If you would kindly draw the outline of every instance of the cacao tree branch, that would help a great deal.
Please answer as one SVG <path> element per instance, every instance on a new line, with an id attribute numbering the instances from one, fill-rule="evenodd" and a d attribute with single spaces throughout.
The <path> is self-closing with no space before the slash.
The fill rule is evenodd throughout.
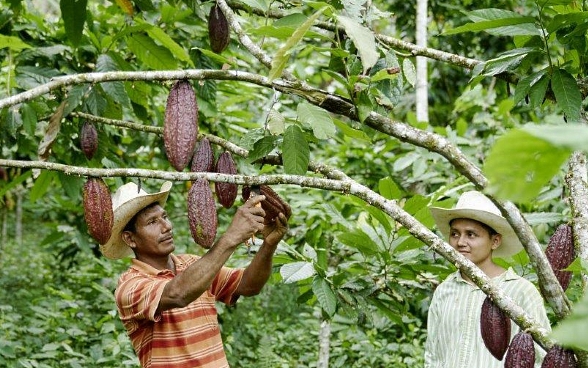
<path id="1" fill-rule="evenodd" d="M 572 216 L 572 222 L 576 254 L 582 261 L 588 262 L 588 187 L 587 183 L 588 177 L 586 165 L 586 156 L 584 152 L 577 151 L 572 154 L 569 161 L 569 168 L 566 177 L 566 182 L 570 192 L 570 204 Z M 582 273 L 583 289 L 585 293 L 588 283 L 588 274 Z"/>
<path id="2" fill-rule="evenodd" d="M 93 176 L 106 178 L 113 177 L 137 177 L 176 181 L 191 181 L 200 178 L 206 178 L 212 182 L 228 182 L 242 185 L 246 184 L 251 185 L 291 184 L 306 187 L 340 192 L 358 197 L 365 202 L 380 209 L 401 224 L 415 237 L 454 264 L 477 284 L 482 291 L 491 296 L 496 304 L 516 323 L 523 329 L 527 330 L 542 347 L 546 349 L 553 345 L 545 330 L 506 294 L 503 290 L 491 283 L 490 279 L 475 265 L 429 229 L 401 208 L 396 201 L 387 199 L 368 188 L 350 179 L 338 180 L 292 175 L 272 175 L 250 176 L 213 173 L 176 172 L 142 169 L 111 169 L 79 167 L 42 161 L 24 161 L 0 159 L 0 166 L 58 171 L 70 176 Z"/>

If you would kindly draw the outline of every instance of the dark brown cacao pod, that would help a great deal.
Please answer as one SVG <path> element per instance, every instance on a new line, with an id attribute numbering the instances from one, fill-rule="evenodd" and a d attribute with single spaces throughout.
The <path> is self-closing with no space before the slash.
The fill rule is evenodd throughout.
<path id="1" fill-rule="evenodd" d="M 191 171 L 196 172 L 212 172 L 214 169 L 214 155 L 210 141 L 206 138 L 202 138 L 198 144 L 196 150 L 192 159 Z"/>
<path id="2" fill-rule="evenodd" d="M 238 190 L 238 185 L 233 183 L 215 182 L 215 191 L 220 204 L 226 208 L 230 208 L 233 204 L 237 196 Z M 224 174 L 237 174 L 237 168 L 230 152 L 226 151 L 219 155 L 216 165 L 216 172 Z"/>
<path id="3" fill-rule="evenodd" d="M 190 81 L 182 80 L 175 83 L 170 91 L 166 105 L 163 135 L 164 143 L 167 157 L 170 163 L 176 170 L 181 171 L 188 165 L 193 155 L 198 136 L 198 108 L 196 96 Z"/>
<path id="4" fill-rule="evenodd" d="M 506 354 L 504 368 L 533 368 L 535 361 L 535 350 L 532 336 L 528 332 L 520 330 L 513 338 Z"/>
<path id="5" fill-rule="evenodd" d="M 572 227 L 568 224 L 560 224 L 551 237 L 545 250 L 545 254 L 553 270 L 555 275 L 563 289 L 566 290 L 571 280 L 572 272 L 568 271 L 560 271 L 566 268 L 573 262 L 575 255 Z"/>
<path id="6" fill-rule="evenodd" d="M 288 203 L 283 200 L 272 188 L 266 185 L 259 185 L 259 194 L 264 195 L 266 199 L 260 203 L 262 207 L 266 213 L 264 219 L 264 223 L 268 224 L 275 221 L 280 212 L 284 214 L 288 219 L 291 215 L 291 208 Z M 242 196 L 243 200 L 247 200 L 251 195 L 251 187 L 246 185 L 242 189 Z"/>
<path id="7" fill-rule="evenodd" d="M 487 296 L 482 304 L 480 321 L 481 325 L 481 333 L 485 346 L 496 359 L 502 360 L 510 342 L 511 326 L 510 318 L 497 306 L 493 303 L 491 299 Z"/>
<path id="8" fill-rule="evenodd" d="M 103 179 L 95 177 L 90 177 L 83 186 L 83 200 L 84 216 L 90 235 L 100 244 L 105 244 L 109 239 L 112 233 L 114 218 L 111 196 L 108 188 Z"/>
<path id="9" fill-rule="evenodd" d="M 211 8 L 208 19 L 209 40 L 211 47 L 212 51 L 219 54 L 228 46 L 230 39 L 230 30 L 228 22 L 224 14 L 216 2 L 215 5 Z"/>
<path id="10" fill-rule="evenodd" d="M 80 146 L 85 155 L 88 160 L 91 160 L 97 150 L 98 146 L 98 134 L 96 129 L 93 123 L 87 121 L 83 123 L 80 132 Z"/>
<path id="11" fill-rule="evenodd" d="M 578 364 L 573 352 L 562 347 L 557 345 L 553 345 L 548 351 L 544 358 L 541 368 L 576 368 Z"/>
<path id="12" fill-rule="evenodd" d="M 206 178 L 200 178 L 193 182 L 188 194 L 188 217 L 191 234 L 195 242 L 204 248 L 209 249 L 213 245 L 216 235 L 218 222 L 216 208 L 210 184 Z"/>

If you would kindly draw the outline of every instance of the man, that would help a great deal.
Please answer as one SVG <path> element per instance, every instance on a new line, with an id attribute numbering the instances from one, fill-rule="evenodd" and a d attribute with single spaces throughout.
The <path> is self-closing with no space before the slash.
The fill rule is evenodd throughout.
<path id="1" fill-rule="evenodd" d="M 440 232 L 449 239 L 449 244 L 478 267 L 499 287 L 546 329 L 550 330 L 550 324 L 546 314 L 542 297 L 532 283 L 516 274 L 511 268 L 506 270 L 493 261 L 495 257 L 508 258 L 518 253 L 523 247 L 514 231 L 495 205 L 484 194 L 474 191 L 469 191 L 461 195 L 454 209 L 447 209 L 435 207 L 429 208 Z M 441 283 L 434 292 L 428 315 L 428 334 L 425 349 L 425 368 L 503 368 L 504 362 L 496 359 L 485 346 L 481 336 L 480 325 L 481 306 L 486 296 L 467 276 L 458 270 Z M 536 367 L 540 366 L 544 351 L 536 345 Z M 511 322 L 511 339 L 520 329 L 515 323 Z"/>
<path id="2" fill-rule="evenodd" d="M 241 296 L 252 296 L 259 293 L 271 274 L 272 258 L 278 244 L 287 231 L 287 219 L 281 212 L 271 224 L 264 226 L 264 211 L 258 204 L 266 198 L 262 195 L 253 196 L 239 208 L 227 229 L 204 256 L 174 254 L 173 227 L 164 208 L 171 188 L 171 182 L 165 182 L 158 193 L 149 194 L 132 183 L 128 183 L 119 188 L 113 196 L 114 223 L 112 235 L 108 242 L 100 247 L 102 252 L 107 258 L 116 259 L 134 255 L 130 268 L 120 276 L 115 296 L 119 314 L 143 368 L 167 367 L 198 367 L 211 368 L 228 367 L 217 320 L 216 301 L 232 304 Z M 223 266 L 238 246 L 259 232 L 265 237 L 263 243 L 247 268 L 234 270 Z"/>

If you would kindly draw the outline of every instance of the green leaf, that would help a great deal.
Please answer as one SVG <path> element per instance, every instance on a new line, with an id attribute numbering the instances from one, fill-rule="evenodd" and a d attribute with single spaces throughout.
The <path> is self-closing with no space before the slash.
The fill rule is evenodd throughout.
<path id="1" fill-rule="evenodd" d="M 311 277 L 315 274 L 315 270 L 313 264 L 309 262 L 294 262 L 283 265 L 280 269 L 280 274 L 282 277 L 284 283 L 292 283 L 306 279 Z"/>
<path id="2" fill-rule="evenodd" d="M 334 123 L 339 130 L 345 135 L 351 138 L 358 140 L 367 142 L 371 142 L 371 138 L 363 131 L 362 130 L 354 129 L 351 127 L 346 123 L 340 120 L 336 119 L 333 119 Z"/>
<path id="3" fill-rule="evenodd" d="M 253 162 L 268 155 L 275 148 L 275 144 L 278 138 L 275 136 L 266 136 L 254 143 L 253 149 L 248 154 L 247 158 L 249 162 Z"/>
<path id="4" fill-rule="evenodd" d="M 473 22 L 449 30 L 443 33 L 443 35 L 450 35 L 467 32 L 490 31 L 495 35 L 507 36 L 522 35 L 539 35 L 541 34 L 534 24 L 535 20 L 533 17 L 524 17 L 515 12 L 499 9 L 482 9 L 466 13 Z"/>
<path id="5" fill-rule="evenodd" d="M 386 177 L 379 180 L 378 185 L 378 190 L 381 195 L 388 199 L 400 199 L 402 196 L 402 191 L 399 187 L 391 177 Z"/>
<path id="6" fill-rule="evenodd" d="M 61 13 L 64 24 L 66 34 L 71 43 L 76 47 L 78 46 L 81 40 L 86 17 L 87 0 L 60 0 L 60 5 Z"/>
<path id="7" fill-rule="evenodd" d="M 533 84 L 529 90 L 529 102 L 531 107 L 536 107 L 541 106 L 544 100 L 547 89 L 549 85 L 549 77 L 545 74 L 534 84 Z"/>
<path id="8" fill-rule="evenodd" d="M 308 143 L 305 138 L 302 130 L 296 125 L 291 125 L 284 133 L 282 149 L 284 169 L 286 173 L 296 175 L 304 175 L 307 170 L 310 157 L 310 151 Z"/>
<path id="9" fill-rule="evenodd" d="M 283 46 L 277 51 L 272 61 L 272 66 L 268 78 L 270 82 L 280 77 L 289 59 L 291 50 L 300 42 L 305 34 L 327 7 L 325 6 L 317 11 L 310 17 L 299 27 L 296 30 Z"/>
<path id="10" fill-rule="evenodd" d="M 356 229 L 351 232 L 346 232 L 338 235 L 337 238 L 340 242 L 348 246 L 358 250 L 365 255 L 369 256 L 377 254 L 378 250 L 378 245 L 364 232 L 358 229 Z"/>
<path id="11" fill-rule="evenodd" d="M 285 119 L 283 115 L 277 111 L 273 109 L 271 109 L 268 114 L 267 121 L 268 130 L 269 130 L 271 134 L 279 135 L 284 133 L 285 127 Z"/>
<path id="12" fill-rule="evenodd" d="M 150 37 L 154 40 L 159 42 L 162 46 L 168 49 L 174 57 L 178 59 L 187 63 L 194 68 L 194 65 L 187 51 L 181 46 L 177 43 L 162 29 L 158 27 L 153 26 L 146 29 L 146 31 Z"/>
<path id="13" fill-rule="evenodd" d="M 498 197 L 520 203 L 529 203 L 538 195 L 544 185 L 559 171 L 561 166 L 571 153 L 569 149 L 557 147 L 545 140 L 537 137 L 524 130 L 516 129 L 510 131 L 498 139 L 488 155 L 483 170 L 489 181 L 488 190 Z"/>
<path id="14" fill-rule="evenodd" d="M 551 337 L 564 346 L 586 350 L 588 350 L 588 293 L 586 293 L 579 302 L 575 304 L 570 315 L 569 315 L 554 328 Z"/>
<path id="15" fill-rule="evenodd" d="M 541 50 L 537 48 L 520 48 L 511 50 L 500 55 L 499 57 L 489 60 L 485 63 L 483 75 L 489 76 L 493 76 L 516 68 L 520 64 L 522 60 L 530 54 L 540 52 Z"/>
<path id="16" fill-rule="evenodd" d="M 579 150 L 581 151 L 588 152 L 588 147 L 586 143 L 588 140 L 588 126 L 580 124 L 552 125 L 542 125 L 528 124 L 523 127 L 523 130 L 538 138 L 546 141 L 559 148 L 567 149 L 571 151 Z"/>
<path id="17" fill-rule="evenodd" d="M 321 307 L 329 316 L 333 316 L 335 314 L 337 305 L 337 300 L 336 296 L 326 280 L 316 275 L 313 280 L 312 289 L 317 298 L 318 302 Z"/>
<path id="18" fill-rule="evenodd" d="M 156 44 L 151 38 L 143 34 L 133 34 L 127 41 L 130 50 L 137 56 L 138 60 L 145 64 L 147 66 L 155 70 L 160 70 L 177 69 L 177 64 L 176 60 L 169 50 Z"/>
<path id="19" fill-rule="evenodd" d="M 35 203 L 39 198 L 43 197 L 53 182 L 53 180 L 56 176 L 56 172 L 53 172 L 46 170 L 40 172 L 40 174 L 36 180 L 35 180 L 34 184 L 29 193 L 29 198 L 31 203 Z"/>
<path id="20" fill-rule="evenodd" d="M 129 97 L 127 93 L 123 81 L 117 81 L 113 82 L 105 82 L 100 84 L 108 96 L 115 102 L 127 107 L 131 105 Z M 96 72 L 102 72 L 117 71 L 118 67 L 114 60 L 108 55 L 103 54 L 98 57 L 96 64 Z"/>
<path id="21" fill-rule="evenodd" d="M 299 103 L 297 108 L 298 120 L 304 124 L 308 124 L 312 129 L 315 137 L 319 139 L 327 139 L 335 135 L 336 130 L 330 115 L 326 110 L 306 102 Z"/>
<path id="22" fill-rule="evenodd" d="M 416 84 L 416 80 L 417 78 L 415 65 L 413 63 L 409 58 L 405 58 L 403 61 L 402 65 L 403 65 L 402 69 L 405 77 L 407 81 L 410 85 L 414 87 Z"/>
<path id="23" fill-rule="evenodd" d="M 31 46 L 26 43 L 19 38 L 17 37 L 1 35 L 0 33 L 0 49 L 8 48 L 9 49 L 13 51 L 20 51 L 24 49 L 31 48 Z"/>
<path id="24" fill-rule="evenodd" d="M 552 74 L 551 79 L 551 86 L 554 93 L 557 104 L 563 111 L 568 120 L 574 122 L 579 121 L 582 101 L 582 96 L 576 81 L 573 76 L 563 69 L 555 69 Z"/>
<path id="25" fill-rule="evenodd" d="M 514 103 L 516 104 L 523 100 L 528 94 L 530 89 L 536 83 L 544 76 L 547 71 L 545 68 L 537 72 L 520 79 L 516 87 L 515 92 L 513 99 Z"/>
<path id="26" fill-rule="evenodd" d="M 350 37 L 358 51 L 360 56 L 364 75 L 373 66 L 375 65 L 379 58 L 379 53 L 377 49 L 374 35 L 372 31 L 358 23 L 352 19 L 342 15 L 338 15 L 337 20 L 343 27 L 347 35 Z"/>

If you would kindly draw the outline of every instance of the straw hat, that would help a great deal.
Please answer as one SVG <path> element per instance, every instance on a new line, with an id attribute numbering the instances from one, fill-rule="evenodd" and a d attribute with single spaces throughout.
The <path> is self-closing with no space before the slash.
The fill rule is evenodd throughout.
<path id="1" fill-rule="evenodd" d="M 167 181 L 162 184 L 160 191 L 155 193 L 149 194 L 132 182 L 127 183 L 119 188 L 112 197 L 112 203 L 114 215 L 114 222 L 111 236 L 106 244 L 100 246 L 100 250 L 105 257 L 112 259 L 118 259 L 133 255 L 133 251 L 123 240 L 121 235 L 126 225 L 139 211 L 153 203 L 157 202 L 163 207 L 167 200 L 172 184 L 171 182 Z"/>
<path id="2" fill-rule="evenodd" d="M 476 220 L 489 226 L 502 236 L 502 242 L 500 246 L 493 251 L 493 257 L 506 258 L 517 254 L 523 247 L 516 234 L 508 222 L 502 215 L 500 211 L 491 200 L 481 193 L 476 191 L 468 191 L 461 195 L 454 209 L 448 209 L 437 207 L 431 207 L 430 210 L 433 217 L 440 232 L 447 238 L 449 237 L 450 223 L 453 219 L 462 218 Z"/>

